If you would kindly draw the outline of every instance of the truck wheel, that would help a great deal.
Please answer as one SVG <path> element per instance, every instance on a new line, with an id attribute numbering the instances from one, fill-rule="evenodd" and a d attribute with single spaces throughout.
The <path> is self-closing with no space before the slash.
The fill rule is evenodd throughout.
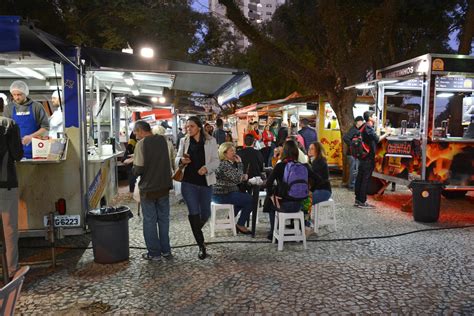
<path id="1" fill-rule="evenodd" d="M 379 192 L 379 191 L 384 185 L 383 181 L 380 179 L 373 177 L 371 177 L 369 181 L 369 184 L 367 194 L 369 195 L 373 195 Z"/>
<path id="2" fill-rule="evenodd" d="M 448 199 L 459 199 L 464 198 L 467 192 L 467 190 L 443 190 L 442 193 L 443 196 Z"/>

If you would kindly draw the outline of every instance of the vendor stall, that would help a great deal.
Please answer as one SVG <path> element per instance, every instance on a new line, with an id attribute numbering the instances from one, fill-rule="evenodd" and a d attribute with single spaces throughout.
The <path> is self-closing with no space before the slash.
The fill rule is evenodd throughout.
<path id="1" fill-rule="evenodd" d="M 375 171 L 372 176 L 378 180 L 371 193 L 382 193 L 389 181 L 408 185 L 413 180 L 439 181 L 446 185 L 444 193 L 447 197 L 464 195 L 467 191 L 474 190 L 474 136 L 469 132 L 472 128 L 474 115 L 473 105 L 474 60 L 473 56 L 428 54 L 377 71 L 376 80 L 351 87 L 363 89 L 373 89 L 377 96 L 377 115 L 380 117 L 378 131 L 382 133 L 385 126 L 391 126 L 394 132 L 377 146 Z"/>
<path id="2" fill-rule="evenodd" d="M 123 155 L 119 146 L 121 124 L 120 97 L 131 95 L 151 97 L 162 96 L 164 89 L 173 89 L 197 92 L 227 101 L 230 86 L 233 92 L 232 97 L 238 97 L 243 91 L 238 91 L 239 83 L 244 80 L 247 88 L 250 80 L 247 74 L 239 70 L 166 60 L 156 58 L 145 60 L 139 56 L 93 48 L 78 48 L 39 30 L 32 25 L 24 22 L 18 17 L 2 16 L 0 20 L 0 91 L 8 95 L 9 86 L 13 80 L 21 80 L 27 83 L 32 99 L 42 102 L 47 113 L 53 91 L 58 90 L 63 96 L 62 101 L 64 133 L 61 138 L 64 145 L 63 152 L 57 155 L 35 156 L 31 159 L 23 159 L 17 166 L 20 186 L 19 217 L 19 228 L 22 236 L 45 236 L 48 213 L 55 213 L 54 223 L 61 235 L 82 234 L 85 228 L 84 216 L 88 210 L 109 202 L 117 192 L 117 157 Z M 44 146 L 50 139 L 42 139 L 37 142 Z"/>

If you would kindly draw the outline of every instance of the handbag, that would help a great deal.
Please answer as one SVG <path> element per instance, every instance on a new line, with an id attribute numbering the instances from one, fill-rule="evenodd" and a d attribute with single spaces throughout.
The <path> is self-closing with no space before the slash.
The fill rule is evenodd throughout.
<path id="1" fill-rule="evenodd" d="M 179 165 L 179 166 L 175 172 L 174 173 L 172 177 L 172 179 L 178 182 L 182 182 L 184 175 L 184 170 L 186 166 L 187 165 Z"/>

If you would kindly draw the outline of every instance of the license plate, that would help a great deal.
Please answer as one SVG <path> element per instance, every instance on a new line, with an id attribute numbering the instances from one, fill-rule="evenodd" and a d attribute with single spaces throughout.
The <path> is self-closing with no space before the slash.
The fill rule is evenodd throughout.
<path id="1" fill-rule="evenodd" d="M 55 215 L 54 218 L 54 227 L 75 227 L 80 226 L 80 215 Z M 49 216 L 44 216 L 44 225 L 45 227 L 49 226 Z"/>

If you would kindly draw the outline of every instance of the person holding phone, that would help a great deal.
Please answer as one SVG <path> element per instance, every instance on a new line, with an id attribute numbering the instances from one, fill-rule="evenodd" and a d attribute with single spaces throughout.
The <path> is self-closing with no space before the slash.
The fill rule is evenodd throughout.
<path id="1" fill-rule="evenodd" d="M 186 203 L 189 213 L 188 217 L 194 237 L 199 248 L 198 258 L 202 260 L 206 258 L 207 254 L 202 229 L 210 216 L 211 210 L 212 186 L 216 183 L 216 176 L 215 172 L 219 166 L 219 160 L 216 149 L 217 145 L 216 140 L 211 136 L 205 132 L 202 123 L 198 117 L 193 116 L 188 118 L 186 125 L 187 134 L 180 143 L 176 159 L 176 165 L 185 165 L 184 172 L 181 188 L 182 196 Z"/>
<path id="2" fill-rule="evenodd" d="M 253 208 L 252 198 L 251 194 L 240 192 L 237 184 L 247 180 L 248 175 L 244 173 L 244 166 L 240 157 L 236 154 L 236 150 L 232 143 L 227 142 L 220 145 L 218 151 L 221 162 L 216 172 L 216 178 L 217 182 L 213 188 L 213 195 L 212 199 L 215 203 L 224 204 L 230 204 L 234 205 L 234 211 L 236 216 L 240 211 L 241 214 L 236 225 L 237 232 L 244 234 L 251 234 L 252 232 L 245 227 L 245 223 L 248 221 Z"/>

